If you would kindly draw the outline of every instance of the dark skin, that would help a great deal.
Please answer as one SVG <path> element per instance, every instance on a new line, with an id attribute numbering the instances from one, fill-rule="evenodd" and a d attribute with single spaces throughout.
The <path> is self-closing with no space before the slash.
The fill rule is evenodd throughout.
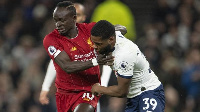
<path id="1" fill-rule="evenodd" d="M 70 11 L 66 9 L 68 8 L 62 7 L 56 7 L 53 14 L 53 18 L 57 29 L 61 35 L 66 36 L 66 38 L 73 38 L 77 36 L 78 32 L 77 28 L 76 27 L 76 22 L 77 16 L 71 13 L 73 12 Z M 64 71 L 68 73 L 72 73 L 88 69 L 88 68 L 93 67 L 92 61 L 80 62 L 82 61 L 71 61 L 68 55 L 65 51 L 62 51 L 62 52 L 57 55 L 59 56 L 56 56 L 55 61 Z M 99 54 L 97 58 L 97 61 L 99 65 L 107 65 L 111 66 L 114 60 L 114 58 L 111 53 L 106 56 L 102 54 Z M 75 112 L 94 112 L 95 110 L 92 106 L 86 103 L 81 103 L 72 111 Z M 123 32 L 124 35 L 127 32 L 125 27 L 124 30 L 120 25 L 116 25 L 116 30 L 119 30 Z"/>
<path id="2" fill-rule="evenodd" d="M 61 35 L 66 36 L 66 38 L 72 38 L 76 37 L 78 32 L 76 26 L 76 22 L 77 16 L 72 14 L 67 8 L 63 7 L 56 7 L 53 14 L 53 18 L 57 29 Z M 56 56 L 55 61 L 64 71 L 68 73 L 72 73 L 88 69 L 88 68 L 93 67 L 92 61 L 80 62 L 82 61 L 71 61 L 68 55 L 65 51 L 62 51 L 62 52 L 57 55 L 59 56 Z M 81 103 L 72 111 L 75 112 L 93 112 L 96 110 L 89 104 L 85 103 Z M 112 64 L 113 60 L 113 56 L 109 55 L 109 56 L 100 55 L 97 57 L 97 61 L 99 65 L 108 65 Z"/>
<path id="3" fill-rule="evenodd" d="M 94 84 L 92 87 L 92 88 L 91 92 L 96 95 L 98 96 L 99 95 L 105 94 L 110 96 L 119 97 L 126 97 L 126 96 L 128 93 L 129 87 L 131 80 L 132 79 L 121 78 L 123 77 L 117 77 L 117 79 L 118 85 L 115 85 L 107 87 L 102 86 L 98 83 Z M 113 49 L 114 46 L 116 42 L 116 37 L 114 36 L 112 36 L 107 39 L 102 39 L 102 37 L 91 36 L 91 40 L 93 41 L 95 50 L 99 52 L 104 52 L 104 50 L 109 48 L 112 49 Z"/>
<path id="4" fill-rule="evenodd" d="M 55 20 L 56 29 L 58 29 L 59 33 L 62 35 L 66 36 L 66 38 L 72 38 L 76 37 L 78 32 L 76 28 L 76 20 L 77 16 L 72 14 L 67 8 L 61 7 L 57 7 L 54 11 L 53 16 L 54 22 Z M 68 55 L 65 51 L 62 51 L 55 59 L 55 61 L 62 69 L 68 73 L 71 73 L 81 71 L 87 69 L 91 67 L 93 67 L 92 60 L 84 62 L 78 61 L 71 61 Z M 108 62 L 113 62 L 113 57 L 111 55 L 109 56 L 100 55 L 97 57 L 97 61 L 99 65 L 103 65 L 107 63 Z"/>
<path id="5" fill-rule="evenodd" d="M 77 106 L 76 107 L 73 112 L 95 112 L 94 106 L 93 108 L 91 105 L 90 105 L 86 103 L 82 103 Z"/>

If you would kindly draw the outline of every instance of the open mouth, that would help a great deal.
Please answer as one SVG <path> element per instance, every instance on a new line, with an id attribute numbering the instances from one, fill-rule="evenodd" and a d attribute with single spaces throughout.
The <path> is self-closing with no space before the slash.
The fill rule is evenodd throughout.
<path id="1" fill-rule="evenodd" d="M 61 33 L 65 32 L 65 29 L 59 29 L 57 30 Z"/>
<path id="2" fill-rule="evenodd" d="M 65 32 L 65 28 L 63 28 L 59 27 L 58 29 L 57 27 L 58 32 L 62 33 Z"/>

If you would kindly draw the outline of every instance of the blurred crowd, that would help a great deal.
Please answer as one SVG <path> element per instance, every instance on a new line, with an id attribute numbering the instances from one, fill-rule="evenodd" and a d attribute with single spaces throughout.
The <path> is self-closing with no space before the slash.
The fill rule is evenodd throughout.
<path id="1" fill-rule="evenodd" d="M 166 97 L 166 112 L 200 112 L 200 50 L 200 13 L 199 0 L 157 0 L 156 8 L 154 9 L 152 21 L 145 25 L 144 26 L 144 35 L 138 38 L 136 43 L 140 46 L 149 61 L 150 61 L 152 69 L 153 69 L 164 84 Z"/>
<path id="2" fill-rule="evenodd" d="M 137 32 L 136 38 L 134 41 L 141 49 L 150 63 L 152 68 L 164 85 L 166 98 L 166 112 L 200 112 L 200 6 L 200 0 L 152 0 L 154 5 L 152 10 L 146 10 L 146 12 L 152 15 L 148 18 L 148 22 L 143 22 L 141 30 Z M 38 100 L 46 70 L 49 60 L 50 60 L 46 52 L 43 47 L 42 42 L 45 35 L 52 31 L 55 27 L 52 18 L 52 13 L 55 6 L 60 0 L 0 0 L 0 112 L 56 112 L 55 97 L 54 95 L 55 89 L 53 85 L 49 96 L 50 98 L 50 104 L 45 106 L 41 105 Z M 86 7 L 87 22 L 89 22 L 93 11 L 97 5 L 105 1 L 103 0 L 70 0 L 73 2 L 78 2 L 84 4 Z M 134 9 L 131 4 L 132 2 L 128 0 L 120 0 L 125 4 L 131 8 L 129 9 Z M 131 10 L 135 18 L 136 28 L 140 27 L 138 22 L 137 15 L 134 15 L 134 10 Z M 143 5 L 141 1 L 147 1 L 145 0 L 132 0 L 135 1 L 140 1 L 140 4 L 134 4 L 138 6 Z"/>

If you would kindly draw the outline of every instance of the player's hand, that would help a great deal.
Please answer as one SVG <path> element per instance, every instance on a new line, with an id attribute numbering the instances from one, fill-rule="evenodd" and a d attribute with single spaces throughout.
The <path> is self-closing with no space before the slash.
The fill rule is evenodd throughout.
<path id="1" fill-rule="evenodd" d="M 107 58 L 107 60 L 105 61 L 107 61 L 105 65 L 112 66 L 114 61 L 114 56 L 112 56 L 112 53 L 110 53 L 106 56 Z"/>
<path id="2" fill-rule="evenodd" d="M 46 105 L 49 104 L 49 98 L 47 96 L 49 91 L 41 91 L 40 94 L 39 100 L 42 105 Z"/>
<path id="3" fill-rule="evenodd" d="M 97 89 L 98 91 L 98 87 L 102 86 L 98 83 L 97 83 L 93 85 L 91 91 L 93 95 L 98 96 L 103 95 L 99 93 L 98 93 Z"/>
<path id="4" fill-rule="evenodd" d="M 97 57 L 97 63 L 100 65 L 107 65 L 112 66 L 113 65 L 114 57 L 113 58 L 112 53 L 110 53 L 107 55 L 99 54 Z"/>
<path id="5" fill-rule="evenodd" d="M 120 31 L 122 35 L 124 35 L 128 32 L 127 31 L 126 27 L 118 24 L 116 24 L 115 27 L 115 31 Z"/>

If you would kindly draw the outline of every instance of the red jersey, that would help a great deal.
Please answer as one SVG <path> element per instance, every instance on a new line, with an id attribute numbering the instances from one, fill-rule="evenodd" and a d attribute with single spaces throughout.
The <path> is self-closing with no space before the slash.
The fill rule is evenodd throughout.
<path id="1" fill-rule="evenodd" d="M 61 52 L 64 50 L 68 55 L 70 57 L 71 61 L 87 61 L 96 58 L 95 52 L 93 46 L 92 48 L 92 43 L 90 39 L 90 32 L 95 23 L 88 23 L 90 24 L 85 23 L 79 24 L 77 23 L 76 25 L 78 29 L 78 35 L 74 38 L 70 39 L 64 36 L 60 35 L 58 31 L 56 29 L 49 34 L 45 36 L 44 41 L 43 39 L 43 44 L 45 48 L 52 60 Z M 70 74 L 66 73 L 59 65 L 54 62 L 54 65 L 57 73 L 56 74 L 56 78 L 55 82 L 57 89 L 66 91 L 70 93 L 70 92 L 85 91 L 90 91 L 93 84 L 100 82 L 100 75 L 99 66 L 92 67 L 83 71 L 78 72 Z"/>

